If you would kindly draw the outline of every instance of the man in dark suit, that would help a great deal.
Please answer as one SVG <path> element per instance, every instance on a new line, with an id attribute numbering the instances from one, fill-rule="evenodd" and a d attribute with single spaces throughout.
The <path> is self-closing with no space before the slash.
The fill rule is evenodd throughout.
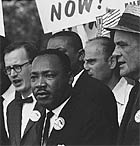
<path id="1" fill-rule="evenodd" d="M 111 96 L 103 96 L 109 94 L 107 93 L 103 94 L 100 91 L 95 89 L 95 86 L 99 86 L 98 85 L 97 80 L 94 78 L 89 77 L 88 73 L 85 71 L 83 66 L 84 64 L 84 54 L 83 45 L 80 37 L 77 33 L 70 31 L 61 31 L 52 35 L 49 40 L 47 45 L 47 49 L 56 49 L 61 51 L 65 53 L 69 58 L 71 62 L 72 72 L 72 73 L 74 76 L 74 80 L 72 84 L 72 87 L 73 85 L 75 91 L 79 93 L 77 94 L 83 94 L 83 95 L 88 93 L 88 96 L 85 98 L 89 98 L 94 101 L 93 102 L 97 104 L 106 111 L 107 115 L 107 119 L 109 115 L 109 119 L 114 123 L 116 123 L 116 118 L 117 118 L 116 114 L 117 112 L 117 108 L 115 100 L 115 98 Z"/>
<path id="2" fill-rule="evenodd" d="M 32 99 L 28 97 L 32 95 L 31 86 L 30 76 L 31 66 L 31 62 L 34 57 L 36 54 L 37 50 L 35 46 L 35 45 L 30 42 L 15 42 L 7 46 L 4 50 L 4 56 L 5 72 L 10 80 L 14 87 L 13 91 L 5 95 L 6 96 L 3 95 L 4 100 L 3 103 L 4 119 L 6 131 L 10 141 L 10 145 L 16 146 L 20 145 L 20 142 L 24 134 L 24 131 L 27 123 L 29 119 L 29 114 L 32 110 L 35 104 L 36 100 L 32 100 Z M 31 101 L 27 101 L 28 98 Z"/>
<path id="3" fill-rule="evenodd" d="M 106 111 L 98 104 L 89 98 L 88 97 L 91 93 L 86 90 L 85 88 L 85 92 L 79 92 L 75 88 L 72 89 L 71 85 L 73 78 L 71 72 L 70 62 L 68 57 L 63 53 L 57 50 L 45 50 L 38 55 L 34 60 L 32 64 L 31 78 L 31 82 L 32 90 L 34 95 L 37 100 L 37 104 L 44 110 L 36 109 L 36 107 L 33 111 L 33 115 L 26 128 L 25 132 L 25 138 L 23 138 L 23 145 L 32 145 L 32 138 L 36 139 L 36 145 L 40 145 L 42 142 L 42 145 L 104 145 L 110 145 L 114 144 L 114 140 L 116 135 L 118 126 Z M 109 89 L 105 86 L 99 82 L 100 81 L 95 80 L 95 92 L 96 99 L 103 94 L 104 98 L 113 98 L 113 95 Z M 40 135 L 40 130 L 42 126 L 41 123 L 43 124 L 41 118 L 42 118 L 47 114 L 45 120 L 43 129 Z M 48 129 L 47 127 L 48 119 L 50 111 L 53 112 L 52 117 L 50 117 L 50 124 Z M 87 78 L 90 85 L 91 80 Z M 84 90 L 82 86 L 80 88 Z M 47 134 L 45 133 L 47 128 Z M 42 134 L 42 139 L 40 138 Z M 82 77 L 86 76 L 86 74 Z M 83 80 L 78 83 L 83 81 Z"/>
<path id="4" fill-rule="evenodd" d="M 131 89 L 129 100 L 124 114 L 120 128 L 118 138 L 118 142 L 117 140 L 118 145 L 140 145 L 140 82 L 140 33 L 140 29 L 139 25 L 140 19 L 140 6 L 130 5 L 128 5 L 125 10 L 117 26 L 113 28 L 109 29 L 115 31 L 114 40 L 116 47 L 114 52 L 115 53 L 113 54 L 118 56 L 118 61 L 120 65 L 120 75 L 123 76 L 130 78 L 136 81 L 136 82 L 135 86 Z"/>
<path id="5" fill-rule="evenodd" d="M 56 33 L 51 36 L 46 47 L 48 49 L 55 49 L 59 50 L 63 52 L 67 55 L 68 55 L 69 58 L 71 62 L 72 70 L 73 75 L 76 76 L 83 70 L 84 56 L 84 52 L 82 42 L 80 37 L 77 33 L 69 31 L 61 31 Z M 75 80 L 74 82 L 76 82 Z"/>

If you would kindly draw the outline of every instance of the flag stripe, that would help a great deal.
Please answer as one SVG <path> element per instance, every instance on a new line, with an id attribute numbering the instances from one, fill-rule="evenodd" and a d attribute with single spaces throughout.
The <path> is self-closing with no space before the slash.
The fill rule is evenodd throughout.
<path id="1" fill-rule="evenodd" d="M 120 20 L 121 14 L 119 9 L 113 9 L 115 10 L 110 10 L 110 11 L 103 15 L 102 16 L 101 21 L 102 19 L 102 25 L 101 30 L 102 34 L 101 35 L 103 36 L 111 32 L 107 30 L 104 28 L 113 27 L 117 25 L 119 20 Z"/>

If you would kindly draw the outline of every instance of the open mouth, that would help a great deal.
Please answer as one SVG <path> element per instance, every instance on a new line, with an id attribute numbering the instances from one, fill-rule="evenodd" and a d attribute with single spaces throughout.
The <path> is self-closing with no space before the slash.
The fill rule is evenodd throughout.
<path id="1" fill-rule="evenodd" d="M 120 67 L 126 63 L 127 62 L 118 62 Z"/>
<path id="2" fill-rule="evenodd" d="M 12 81 L 15 86 L 20 86 L 22 81 L 21 79 L 16 79 Z"/>

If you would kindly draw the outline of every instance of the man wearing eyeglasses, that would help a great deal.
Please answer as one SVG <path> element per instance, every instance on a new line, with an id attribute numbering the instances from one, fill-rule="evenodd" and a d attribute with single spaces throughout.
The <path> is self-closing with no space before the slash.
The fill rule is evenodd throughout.
<path id="1" fill-rule="evenodd" d="M 31 86 L 30 76 L 31 68 L 31 62 L 36 55 L 37 51 L 36 47 L 32 43 L 28 42 L 17 42 L 10 44 L 4 51 L 4 59 L 5 67 L 4 71 L 8 76 L 15 89 L 16 92 L 12 93 L 6 97 L 3 104 L 4 106 L 4 113 L 5 125 L 8 136 L 9 136 L 10 144 L 15 146 L 20 144 L 21 139 L 24 135 L 24 131 L 26 127 L 26 125 L 30 117 L 29 117 L 36 102 L 36 101 L 32 95 Z"/>

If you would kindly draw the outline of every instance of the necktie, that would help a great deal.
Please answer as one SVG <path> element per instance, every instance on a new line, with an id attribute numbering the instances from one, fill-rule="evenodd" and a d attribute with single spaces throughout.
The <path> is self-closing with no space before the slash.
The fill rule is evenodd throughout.
<path id="1" fill-rule="evenodd" d="M 43 144 L 44 146 L 47 142 L 49 131 L 50 125 L 50 121 L 51 117 L 55 114 L 51 111 L 50 110 L 47 114 L 47 119 L 45 125 L 43 136 Z"/>
<path id="2" fill-rule="evenodd" d="M 15 101 L 19 103 L 17 104 L 22 104 L 22 105 L 26 103 L 32 103 L 33 101 L 33 99 L 31 95 L 30 97 L 23 99 L 19 99 Z"/>
<path id="3" fill-rule="evenodd" d="M 18 146 L 20 145 L 21 135 L 21 129 L 22 113 L 22 108 L 24 103 L 28 103 L 34 101 L 31 98 L 30 96 L 30 98 L 22 99 L 21 95 L 19 94 L 21 93 L 16 92 L 15 97 L 15 99 L 8 105 L 7 110 L 7 122 L 9 134 L 9 137 L 11 145 Z"/>

